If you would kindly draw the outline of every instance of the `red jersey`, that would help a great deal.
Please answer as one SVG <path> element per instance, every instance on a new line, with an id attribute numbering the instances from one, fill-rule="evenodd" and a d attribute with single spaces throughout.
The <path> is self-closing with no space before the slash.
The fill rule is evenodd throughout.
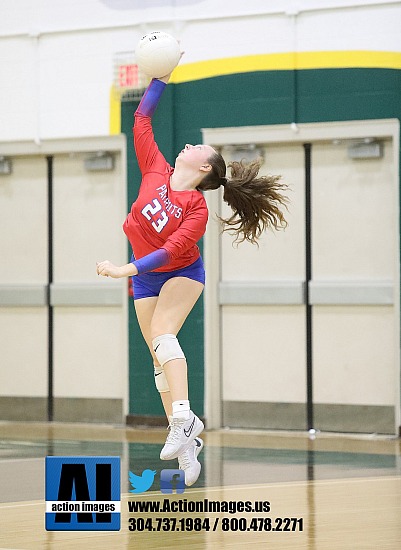
<path id="1" fill-rule="evenodd" d="M 206 202 L 201 192 L 197 190 L 174 191 L 170 185 L 170 178 L 174 170 L 167 162 L 155 143 L 150 117 L 137 113 L 135 114 L 134 135 L 134 144 L 142 179 L 138 195 L 124 224 L 123 229 L 128 238 L 132 248 L 135 259 L 139 259 L 161 248 L 165 249 L 168 253 L 170 260 L 168 264 L 154 270 L 158 272 L 172 271 L 192 264 L 199 258 L 200 252 L 197 243 L 205 233 L 208 214 Z"/>

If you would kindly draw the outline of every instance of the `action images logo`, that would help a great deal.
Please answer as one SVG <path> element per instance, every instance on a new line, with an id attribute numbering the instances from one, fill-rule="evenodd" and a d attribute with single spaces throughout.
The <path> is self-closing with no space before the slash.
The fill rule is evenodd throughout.
<path id="1" fill-rule="evenodd" d="M 46 530 L 51 531 L 89 530 L 93 531 L 120 530 L 121 520 L 120 463 L 120 457 L 46 457 L 45 488 L 46 507 L 45 522 Z"/>

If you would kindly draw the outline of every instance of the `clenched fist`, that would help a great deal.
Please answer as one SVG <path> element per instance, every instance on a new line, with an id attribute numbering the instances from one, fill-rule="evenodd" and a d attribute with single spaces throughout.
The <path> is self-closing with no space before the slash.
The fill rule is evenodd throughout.
<path id="1" fill-rule="evenodd" d="M 96 263 L 97 274 L 102 276 L 115 278 L 119 278 L 131 276 L 138 274 L 136 267 L 131 263 L 120 267 L 115 265 L 108 260 Z"/>

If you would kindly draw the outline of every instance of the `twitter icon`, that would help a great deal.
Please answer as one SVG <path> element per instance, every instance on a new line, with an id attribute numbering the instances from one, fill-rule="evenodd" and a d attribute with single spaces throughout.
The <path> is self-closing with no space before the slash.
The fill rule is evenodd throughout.
<path id="1" fill-rule="evenodd" d="M 131 493 L 142 493 L 148 490 L 152 486 L 154 479 L 155 475 L 157 472 L 149 469 L 145 469 L 141 475 L 137 475 L 129 471 L 129 479 L 130 483 L 134 490 L 130 490 Z"/>

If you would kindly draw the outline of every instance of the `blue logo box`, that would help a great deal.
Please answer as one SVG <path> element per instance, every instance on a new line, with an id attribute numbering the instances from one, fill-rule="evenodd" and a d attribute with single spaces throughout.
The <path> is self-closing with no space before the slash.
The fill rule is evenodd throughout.
<path id="1" fill-rule="evenodd" d="M 120 531 L 121 518 L 120 457 L 93 456 L 69 456 L 67 457 L 46 457 L 45 468 L 45 498 L 46 502 L 45 525 L 47 531 Z"/>
<path id="2" fill-rule="evenodd" d="M 162 469 L 160 476 L 160 488 L 161 492 L 166 494 L 179 493 L 184 493 L 185 489 L 185 474 L 183 470 L 177 469 Z"/>

